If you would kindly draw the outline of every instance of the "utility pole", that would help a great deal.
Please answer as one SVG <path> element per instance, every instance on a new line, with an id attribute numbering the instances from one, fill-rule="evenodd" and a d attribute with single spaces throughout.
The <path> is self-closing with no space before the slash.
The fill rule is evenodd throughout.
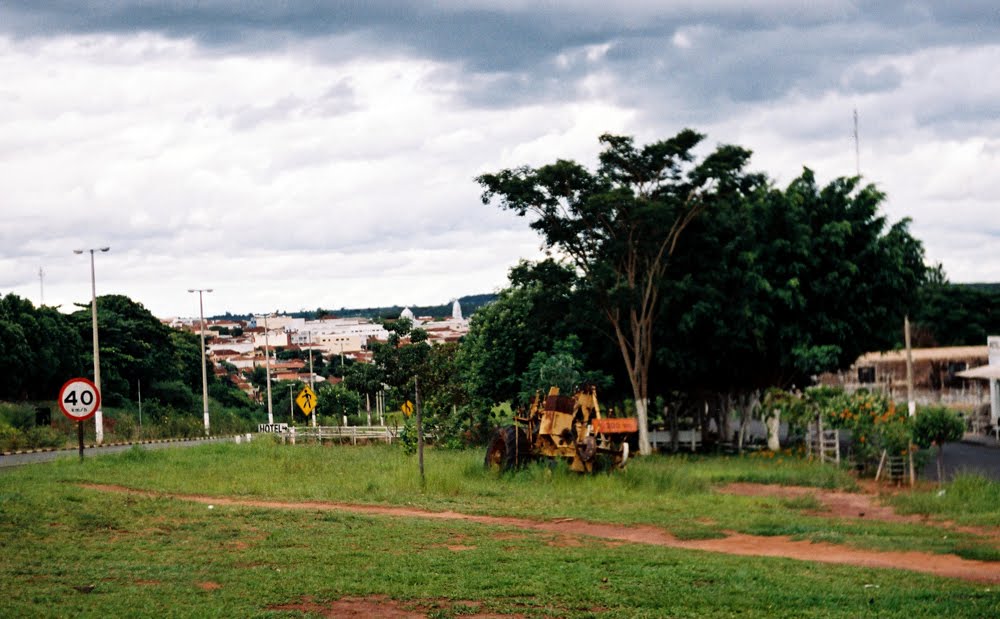
<path id="1" fill-rule="evenodd" d="M 203 293 L 211 293 L 214 289 L 188 289 L 189 293 L 197 292 L 199 297 L 200 336 L 201 350 L 202 382 L 203 392 L 203 418 L 205 435 L 210 436 L 210 427 L 208 397 L 207 380 L 207 360 L 205 344 L 205 323 L 203 307 Z"/>
<path id="2" fill-rule="evenodd" d="M 424 468 L 424 441 L 422 425 L 422 408 L 419 390 L 418 379 L 415 375 L 414 379 L 416 408 L 416 426 L 418 446 L 418 457 L 421 485 L 425 483 Z"/>
<path id="3" fill-rule="evenodd" d="M 856 107 L 853 112 L 854 130 L 854 136 L 856 160 L 856 170 L 857 176 L 861 177 L 860 164 L 859 135 L 858 126 L 858 113 Z"/>
<path id="4" fill-rule="evenodd" d="M 269 342 L 269 330 L 268 326 L 267 315 L 264 316 L 265 336 L 265 354 L 266 376 L 267 410 L 268 408 L 268 423 L 272 425 L 274 422 L 272 404 L 271 383 L 270 355 Z"/>
<path id="5" fill-rule="evenodd" d="M 92 318 L 92 336 L 94 371 L 94 382 L 98 392 L 101 393 L 101 386 L 98 331 L 95 266 L 94 256 L 96 250 L 103 253 L 109 251 L 111 247 L 100 247 L 87 250 L 81 249 L 72 250 L 76 254 L 82 254 L 88 250 L 90 254 L 92 293 L 92 302 L 91 306 Z M 104 435 L 103 424 L 103 412 L 99 407 L 94 416 L 95 422 L 95 440 L 98 445 L 102 444 Z"/>
<path id="6" fill-rule="evenodd" d="M 311 331 L 308 332 L 309 360 L 310 375 L 309 382 L 310 389 L 314 391 L 314 379 L 313 356 L 311 341 Z M 318 410 L 314 409 L 312 415 L 312 423 L 313 427 L 317 427 Z"/>
<path id="7" fill-rule="evenodd" d="M 914 397 L 913 368 L 910 326 L 908 315 L 904 315 L 904 335 L 906 351 L 907 386 L 908 414 L 911 419 L 915 418 L 916 408 Z M 908 453 L 909 457 L 910 481 L 911 488 L 915 485 L 915 475 L 913 459 L 913 448 L 912 441 L 910 439 Z"/>

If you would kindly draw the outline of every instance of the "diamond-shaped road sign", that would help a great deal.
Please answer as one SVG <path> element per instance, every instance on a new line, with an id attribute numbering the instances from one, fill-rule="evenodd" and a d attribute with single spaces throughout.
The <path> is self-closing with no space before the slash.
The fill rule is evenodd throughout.
<path id="1" fill-rule="evenodd" d="M 309 416 L 316 407 L 316 394 L 309 386 L 305 386 L 299 393 L 296 398 L 296 402 L 305 415 Z"/>

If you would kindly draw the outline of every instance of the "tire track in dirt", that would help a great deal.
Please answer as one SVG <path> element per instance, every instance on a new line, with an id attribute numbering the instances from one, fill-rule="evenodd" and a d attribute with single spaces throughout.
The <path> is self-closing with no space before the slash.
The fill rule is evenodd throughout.
<path id="1" fill-rule="evenodd" d="M 438 512 L 406 507 L 308 501 L 296 502 L 154 492 L 104 484 L 80 484 L 83 488 L 153 498 L 167 498 L 204 504 L 286 510 L 338 511 L 366 515 L 458 521 L 560 534 L 592 537 L 597 539 L 746 556 L 777 557 L 816 562 L 874 568 L 899 569 L 983 583 L 1000 584 L 1000 563 L 964 559 L 958 556 L 918 552 L 879 552 L 852 548 L 821 542 L 794 540 L 786 536 L 755 536 L 729 532 L 725 538 L 702 540 L 680 540 L 661 528 L 648 525 L 629 525 L 594 523 L 570 518 L 548 521 L 541 521 L 522 518 L 475 515 L 449 511 Z"/>

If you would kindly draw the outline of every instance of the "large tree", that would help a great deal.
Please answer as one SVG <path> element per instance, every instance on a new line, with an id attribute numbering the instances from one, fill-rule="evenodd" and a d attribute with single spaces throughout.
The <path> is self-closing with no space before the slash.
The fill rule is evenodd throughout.
<path id="1" fill-rule="evenodd" d="M 820 187 L 808 168 L 785 188 L 762 187 L 745 202 L 724 204 L 690 226 L 685 253 L 678 254 L 670 267 L 675 270 L 665 290 L 672 301 L 665 305 L 657 333 L 659 370 L 695 401 L 721 396 L 749 403 L 769 387 L 805 387 L 819 373 L 848 366 L 864 351 L 891 348 L 925 273 L 921 244 L 908 233 L 906 220 L 890 225 L 878 210 L 885 196 L 872 185 L 862 186 L 858 178 L 840 178 Z"/>
<path id="2" fill-rule="evenodd" d="M 949 282 L 942 267 L 939 265 L 929 271 L 927 280 L 917 293 L 917 308 L 910 317 L 914 327 L 914 347 L 983 345 L 989 335 L 1000 333 L 1000 286 L 958 284 Z"/>
<path id="3" fill-rule="evenodd" d="M 650 368 L 654 351 L 653 328 L 661 300 L 661 290 L 670 261 L 685 230 L 699 213 L 719 201 L 738 199 L 761 183 L 761 178 L 743 173 L 751 152 L 735 146 L 721 146 L 698 163 L 693 151 L 705 136 L 687 129 L 670 138 L 637 148 L 631 137 L 604 135 L 599 138 L 604 147 L 595 173 L 572 161 L 561 160 L 538 168 L 523 167 L 480 176 L 484 204 L 497 199 L 500 207 L 531 218 L 530 226 L 541 234 L 547 246 L 565 255 L 582 274 L 590 296 L 603 316 L 622 357 L 634 396 L 639 424 L 640 453 L 649 454 L 647 415 Z"/>
<path id="4" fill-rule="evenodd" d="M 136 399 L 141 385 L 143 396 L 156 399 L 181 409 L 191 409 L 201 388 L 201 357 L 199 340 L 194 334 L 174 331 L 162 323 L 140 303 L 122 295 L 105 295 L 97 298 L 98 319 L 102 388 L 102 400 L 110 406 L 121 406 L 126 401 Z M 79 332 L 86 342 L 91 336 L 91 311 L 89 303 L 73 314 Z M 214 382 L 214 372 L 208 368 L 208 380 Z"/>
<path id="5" fill-rule="evenodd" d="M 36 308 L 27 300 L 12 294 L 0 298 L 0 398 L 13 399 L 51 399 L 56 395 L 60 387 L 66 380 L 82 373 L 84 365 L 84 342 L 78 334 L 70 318 L 52 307 L 44 306 Z"/>
<path id="6" fill-rule="evenodd" d="M 513 268 L 509 275 L 511 285 L 500 292 L 494 302 L 482 308 L 471 317 L 469 332 L 462 341 L 458 363 L 464 373 L 472 396 L 484 406 L 506 401 L 517 402 L 523 374 L 536 353 L 550 351 L 555 342 L 586 327 L 578 318 L 578 311 L 587 301 L 576 292 L 577 277 L 571 269 L 550 259 L 537 263 L 523 262 Z"/>

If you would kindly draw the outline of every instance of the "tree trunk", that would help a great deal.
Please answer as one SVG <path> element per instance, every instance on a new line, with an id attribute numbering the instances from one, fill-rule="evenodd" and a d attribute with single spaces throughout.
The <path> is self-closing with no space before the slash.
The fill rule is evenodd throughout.
<path id="1" fill-rule="evenodd" d="M 730 425 L 730 420 L 732 405 L 732 399 L 730 394 L 725 395 L 719 394 L 719 423 L 720 441 L 727 444 L 731 444 L 732 436 Z"/>
<path id="2" fill-rule="evenodd" d="M 781 450 L 780 443 L 780 409 L 774 409 L 771 414 L 766 420 L 768 435 L 767 441 L 769 450 L 773 452 L 777 452 Z"/>
<path id="3" fill-rule="evenodd" d="M 639 430 L 639 453 L 644 456 L 652 454 L 652 449 L 649 441 L 648 420 L 648 399 L 647 398 L 636 399 L 635 404 Z"/>
<path id="4" fill-rule="evenodd" d="M 680 404 L 680 402 L 675 402 L 671 408 L 670 415 L 671 448 L 671 452 L 675 455 L 678 451 L 678 436 L 679 424 L 678 419 Z"/>
<path id="5" fill-rule="evenodd" d="M 938 485 L 942 486 L 944 481 L 943 476 L 943 443 L 939 442 L 937 445 L 937 471 Z"/>

